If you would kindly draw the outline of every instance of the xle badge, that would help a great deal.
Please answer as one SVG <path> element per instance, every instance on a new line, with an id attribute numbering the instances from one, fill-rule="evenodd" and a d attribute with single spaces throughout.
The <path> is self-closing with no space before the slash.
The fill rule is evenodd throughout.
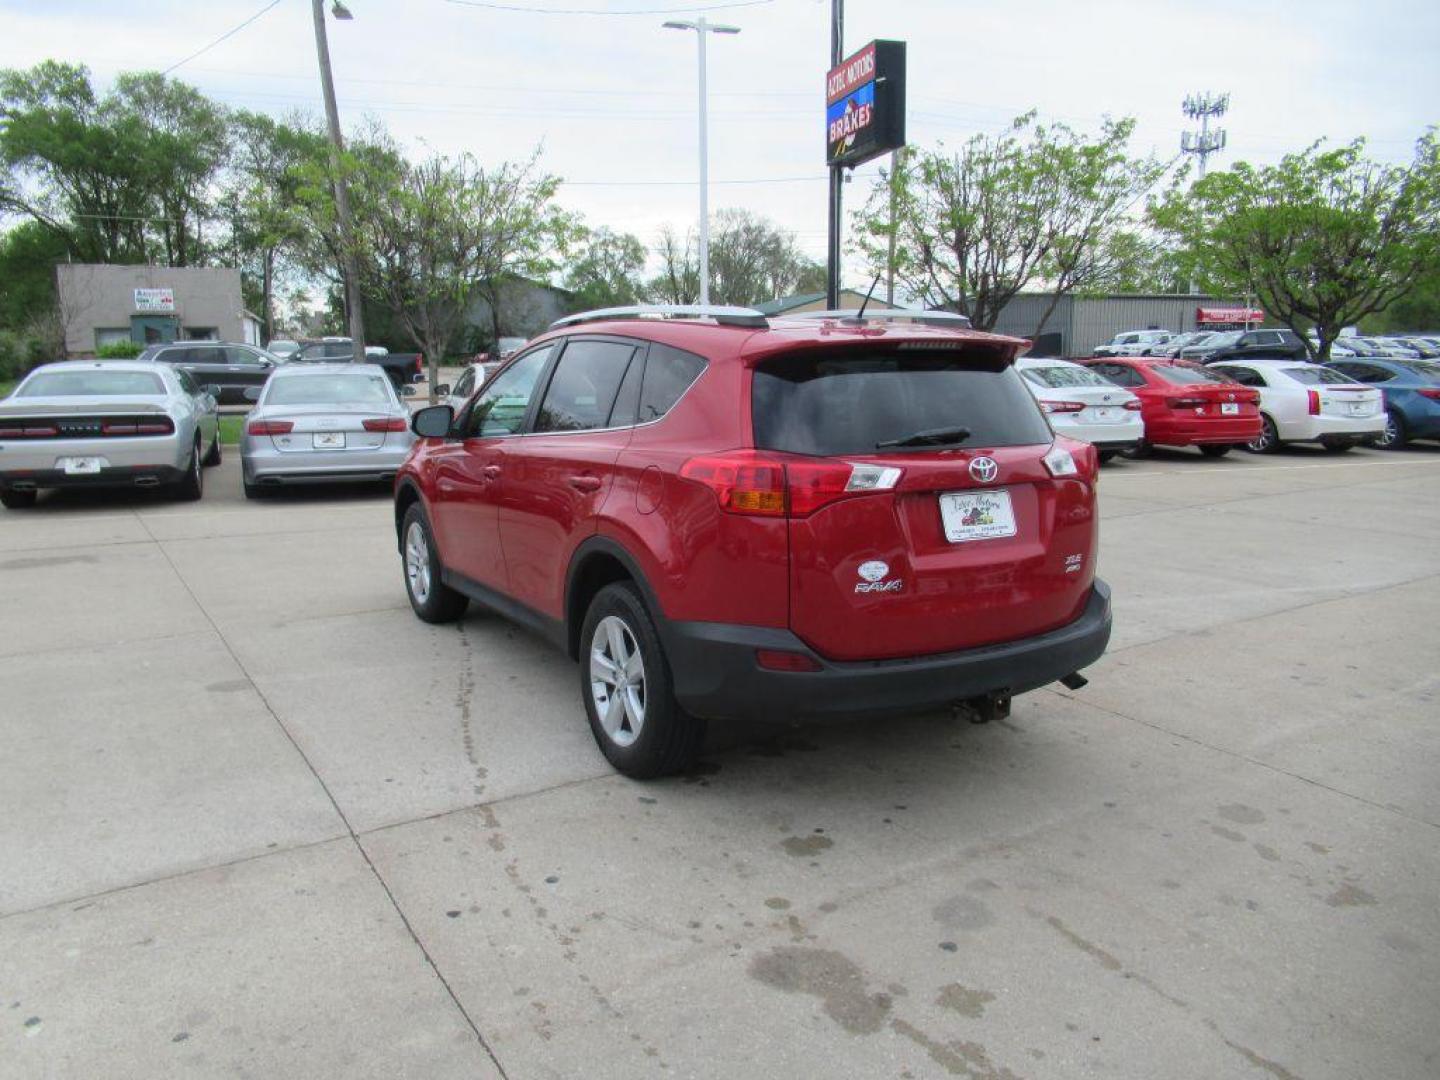
<path id="1" fill-rule="evenodd" d="M 902 580 L 897 578 L 889 581 L 884 580 L 891 570 L 888 564 L 879 560 L 872 560 L 861 564 L 858 568 L 858 575 L 862 579 L 855 587 L 855 593 L 882 593 L 899 591 L 902 586 Z"/>

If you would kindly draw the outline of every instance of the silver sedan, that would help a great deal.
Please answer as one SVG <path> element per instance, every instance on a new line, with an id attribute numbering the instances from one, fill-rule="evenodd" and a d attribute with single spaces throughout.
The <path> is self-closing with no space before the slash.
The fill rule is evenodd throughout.
<path id="1" fill-rule="evenodd" d="M 408 408 L 398 399 L 384 370 L 377 365 L 346 363 L 288 365 L 275 371 L 260 391 L 250 391 L 258 406 L 247 416 L 241 444 L 242 473 L 245 496 L 259 498 L 267 489 L 286 484 L 343 480 L 376 481 L 393 479 L 414 441 Z"/>
<path id="2" fill-rule="evenodd" d="M 134 361 L 78 361 L 47 364 L 31 372 L 0 405 L 0 504 L 11 510 L 32 506 L 40 489 L 89 486 L 169 487 L 180 499 L 199 499 L 203 493 L 203 466 L 221 462 L 216 403 L 211 387 L 200 388 L 185 371 Z"/>

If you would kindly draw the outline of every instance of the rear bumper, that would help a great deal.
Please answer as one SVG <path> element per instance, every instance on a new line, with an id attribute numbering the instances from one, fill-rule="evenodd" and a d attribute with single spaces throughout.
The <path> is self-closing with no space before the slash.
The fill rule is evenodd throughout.
<path id="1" fill-rule="evenodd" d="M 31 490 L 57 488 L 107 487 L 154 487 L 180 482 L 188 470 L 168 465 L 139 465 L 135 466 L 103 468 L 98 474 L 70 475 L 60 470 L 35 470 L 16 472 L 0 471 L 0 489 L 13 490 Z"/>
<path id="2" fill-rule="evenodd" d="M 676 697 L 687 712 L 710 719 L 754 719 L 776 721 L 914 712 L 992 693 L 1017 694 L 1042 687 L 1095 662 L 1105 651 L 1112 629 L 1110 588 L 1097 578 L 1082 615 L 1064 627 L 1026 639 L 952 653 L 884 661 L 840 663 L 823 660 L 788 630 L 710 623 L 685 622 L 662 624 L 661 632 L 670 661 Z M 821 666 L 817 672 L 778 672 L 760 668 L 756 660 L 756 649 L 773 649 L 806 654 Z"/>
<path id="3" fill-rule="evenodd" d="M 1153 444 L 1175 446 L 1183 446 L 1217 444 L 1243 444 L 1258 438 L 1261 428 L 1261 419 L 1258 413 L 1253 416 L 1234 419 L 1208 419 L 1174 422 L 1165 425 L 1147 424 L 1147 440 Z"/>
<path id="4" fill-rule="evenodd" d="M 1132 448 L 1143 438 L 1145 430 L 1143 422 L 1137 413 L 1127 421 L 1109 423 L 1084 423 L 1066 422 L 1055 416 L 1050 417 L 1055 433 L 1077 440 L 1087 442 L 1101 448 Z"/>
<path id="5" fill-rule="evenodd" d="M 245 481 L 253 484 L 393 479 L 409 454 L 410 445 L 334 451 L 280 451 L 255 445 L 261 440 L 247 436 L 242 446 L 242 472 Z"/>
<path id="6" fill-rule="evenodd" d="M 1361 417 L 1317 416 L 1308 416 L 1302 420 L 1280 427 L 1280 436 L 1283 440 L 1308 441 L 1331 437 L 1350 437 L 1361 438 L 1383 434 L 1386 416 L 1381 412 L 1370 416 Z"/>

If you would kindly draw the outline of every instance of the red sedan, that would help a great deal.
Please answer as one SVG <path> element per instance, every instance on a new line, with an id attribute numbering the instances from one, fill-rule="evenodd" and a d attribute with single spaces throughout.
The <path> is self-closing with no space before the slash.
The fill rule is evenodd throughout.
<path id="1" fill-rule="evenodd" d="M 1197 446 L 1205 456 L 1221 457 L 1234 446 L 1257 439 L 1262 424 L 1258 391 L 1244 387 L 1220 373 L 1188 362 L 1159 357 L 1093 358 L 1079 361 L 1109 380 L 1139 396 L 1146 435 L 1134 454 L 1144 454 L 1152 445 L 1177 446 Z"/>

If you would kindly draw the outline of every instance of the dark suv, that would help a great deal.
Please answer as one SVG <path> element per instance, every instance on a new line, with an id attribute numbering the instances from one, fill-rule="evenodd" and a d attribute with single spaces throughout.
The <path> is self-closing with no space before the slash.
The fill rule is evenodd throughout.
<path id="1" fill-rule="evenodd" d="M 1281 357 L 1304 360 L 1308 352 L 1303 342 L 1293 331 L 1286 329 L 1259 329 L 1245 332 L 1233 343 L 1204 354 L 1202 362 L 1207 363 L 1252 357 Z"/>
<path id="2" fill-rule="evenodd" d="M 935 324 L 945 317 L 766 319 L 744 309 L 664 309 L 570 317 L 525 346 L 456 413 L 445 404 L 415 414 L 416 446 L 396 481 L 395 521 L 409 599 L 425 621 L 454 620 L 473 599 L 541 633 L 579 660 L 582 697 L 599 746 L 617 770 L 641 778 L 681 769 L 698 750 L 706 721 L 743 717 L 776 720 L 900 712 L 965 702 L 982 720 L 1008 711 L 1010 696 L 1057 681 L 1083 686 L 1078 671 L 1104 653 L 1111 627 L 1109 589 L 1095 578 L 1097 457 L 1092 446 L 1056 437 L 1012 365 L 1022 341 Z"/>
<path id="3" fill-rule="evenodd" d="M 219 387 L 219 403 L 246 403 L 245 391 L 250 388 L 263 386 L 272 371 L 282 360 L 257 346 L 219 341 L 185 341 L 147 346 L 138 359 L 171 364 L 189 373 L 198 385 Z"/>

